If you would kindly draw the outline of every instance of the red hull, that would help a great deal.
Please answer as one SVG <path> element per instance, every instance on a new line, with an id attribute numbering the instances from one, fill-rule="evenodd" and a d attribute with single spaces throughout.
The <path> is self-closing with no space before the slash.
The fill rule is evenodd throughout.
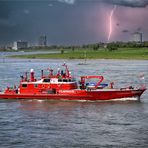
<path id="1" fill-rule="evenodd" d="M 0 94 L 0 98 L 3 99 L 34 99 L 51 100 L 80 100 L 97 101 L 113 100 L 115 99 L 128 98 L 137 97 L 139 99 L 142 94 L 146 89 L 138 89 L 130 90 L 132 89 L 126 90 L 119 90 L 115 89 L 109 90 L 105 89 L 107 90 L 102 89 L 104 90 L 96 90 L 92 91 L 82 90 L 64 91 L 58 94 Z"/>

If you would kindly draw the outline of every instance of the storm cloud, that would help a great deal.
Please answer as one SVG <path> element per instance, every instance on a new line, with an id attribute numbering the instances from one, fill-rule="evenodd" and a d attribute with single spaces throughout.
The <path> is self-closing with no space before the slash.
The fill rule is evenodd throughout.
<path id="1" fill-rule="evenodd" d="M 148 0 L 103 0 L 101 1 L 106 3 L 120 5 L 130 7 L 146 7 L 148 4 Z"/>
<path id="2" fill-rule="evenodd" d="M 57 0 L 57 1 L 69 4 L 74 4 L 75 2 L 75 0 Z"/>
<path id="3" fill-rule="evenodd" d="M 10 3 L 9 2 L 1 1 L 0 2 L 0 17 L 1 19 L 5 19 L 8 18 L 11 13 L 12 9 Z"/>
<path id="4" fill-rule="evenodd" d="M 106 3 L 110 4 L 119 5 L 130 7 L 146 7 L 148 4 L 148 0 L 98 0 L 98 2 Z M 77 1 L 78 2 L 82 0 L 58 0 L 56 1 L 62 2 L 68 4 L 73 4 Z M 92 0 L 92 2 L 96 2 L 96 0 Z"/>
<path id="5" fill-rule="evenodd" d="M 144 32 L 144 39 L 147 40 L 148 38 L 148 32 L 147 28 L 148 24 L 148 17 L 147 15 L 148 7 L 146 7 L 148 4 L 148 0 L 0 0 L 0 45 L 6 44 L 18 40 L 23 40 L 27 41 L 32 45 L 38 44 L 38 39 L 40 35 L 47 35 L 48 45 L 55 45 L 61 44 L 65 45 L 94 43 L 95 42 L 106 42 L 108 31 L 108 15 L 112 8 L 112 5 L 118 5 L 118 9 L 114 15 L 114 33 L 111 41 L 118 41 L 116 40 L 124 41 L 128 41 L 131 36 L 130 32 L 139 31 Z M 122 33 L 126 31 L 128 33 Z"/>

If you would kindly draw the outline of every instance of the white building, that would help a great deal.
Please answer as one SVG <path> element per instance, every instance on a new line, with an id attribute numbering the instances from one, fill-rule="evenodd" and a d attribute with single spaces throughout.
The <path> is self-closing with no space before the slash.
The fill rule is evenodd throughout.
<path id="1" fill-rule="evenodd" d="M 133 41 L 138 43 L 142 43 L 142 33 L 136 32 L 134 33 L 133 34 Z"/>
<path id="2" fill-rule="evenodd" d="M 28 48 L 28 42 L 24 41 L 15 41 L 13 44 L 12 50 L 13 48 L 15 50 Z"/>

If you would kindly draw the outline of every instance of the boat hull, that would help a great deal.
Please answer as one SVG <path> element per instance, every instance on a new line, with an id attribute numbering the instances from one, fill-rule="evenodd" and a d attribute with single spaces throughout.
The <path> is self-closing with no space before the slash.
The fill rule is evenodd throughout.
<path id="1" fill-rule="evenodd" d="M 91 91 L 85 90 L 76 90 L 66 91 L 62 91 L 56 94 L 7 94 L 1 93 L 0 96 L 1 99 L 34 99 L 51 100 L 77 100 L 100 101 L 113 100 L 127 98 L 135 98 L 140 99 L 140 97 L 142 94 L 146 89 L 139 89 L 131 90 L 133 89 L 125 90 L 119 90 L 113 89 L 107 90 L 109 89 L 104 90 L 105 89 L 101 90 L 95 90 Z"/>

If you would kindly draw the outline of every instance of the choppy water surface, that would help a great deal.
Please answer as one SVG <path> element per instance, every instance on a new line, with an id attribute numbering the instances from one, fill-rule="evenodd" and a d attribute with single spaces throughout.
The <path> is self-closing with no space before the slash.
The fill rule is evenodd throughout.
<path id="1" fill-rule="evenodd" d="M 114 102 L 70 102 L 30 100 L 0 100 L 0 147 L 12 147 L 19 148 L 23 147 L 44 148 L 61 147 L 65 148 L 78 147 L 138 147 L 148 147 L 148 90 L 142 95 L 141 102 L 132 101 Z M 142 83 L 148 84 L 148 61 L 107 60 L 93 60 L 87 61 L 88 65 L 77 65 L 83 61 L 73 60 L 66 61 L 75 76 L 96 74 L 102 74 L 106 77 L 106 81 L 115 81 L 115 87 L 120 86 L 128 86 L 132 84 L 136 87 Z M 40 75 L 40 70 L 49 67 L 53 68 L 62 64 L 65 60 L 22 60 L 7 59 L 0 61 L 0 88 L 3 89 L 11 84 L 18 84 L 20 75 L 31 68 L 37 71 L 36 76 Z M 141 75 L 145 75 L 145 79 L 140 79 Z"/>

